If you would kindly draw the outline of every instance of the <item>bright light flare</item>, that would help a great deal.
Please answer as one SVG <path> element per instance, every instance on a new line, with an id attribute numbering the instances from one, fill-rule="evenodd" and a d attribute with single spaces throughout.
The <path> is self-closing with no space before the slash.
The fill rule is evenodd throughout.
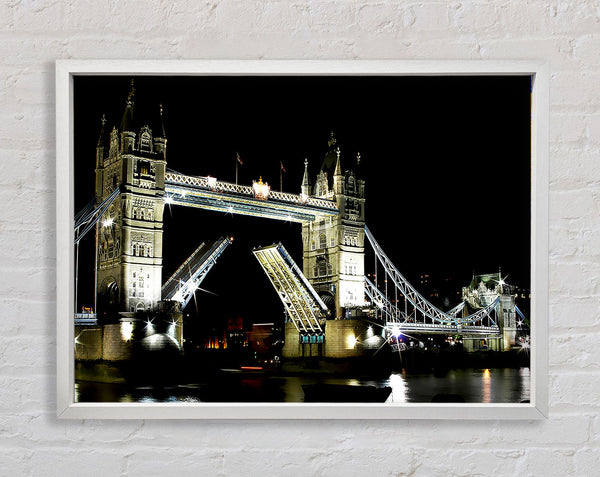
<path id="1" fill-rule="evenodd" d="M 121 335 L 123 340 L 125 341 L 129 341 L 132 339 L 133 333 L 133 323 L 131 322 L 127 322 L 123 321 L 125 322 L 121 322 Z"/>
<path id="2" fill-rule="evenodd" d="M 270 190 L 270 187 L 268 183 L 262 181 L 262 177 L 260 177 L 258 182 L 253 182 L 253 189 L 255 198 L 260 199 L 266 200 L 268 198 Z"/>
<path id="3" fill-rule="evenodd" d="M 111 227 L 114 223 L 114 219 L 109 217 L 102 222 L 102 226 L 105 227 Z"/>
<path id="4" fill-rule="evenodd" d="M 172 196 L 168 196 L 168 195 L 164 197 L 164 200 L 165 204 L 170 205 L 174 203 L 174 200 Z"/>
<path id="5" fill-rule="evenodd" d="M 189 283 L 188 287 L 187 287 L 189 292 L 194 293 L 199 289 L 198 285 L 195 281 L 191 281 L 193 282 Z"/>
<path id="6" fill-rule="evenodd" d="M 355 347 L 358 342 L 358 340 L 354 335 L 350 334 L 351 335 L 348 335 L 346 339 L 347 347 L 350 349 L 356 348 Z"/>
<path id="7" fill-rule="evenodd" d="M 519 352 L 523 351 L 527 353 L 528 353 L 531 347 L 530 338 L 531 337 L 527 336 L 523 338 L 520 338 L 518 344 L 520 347 Z"/>

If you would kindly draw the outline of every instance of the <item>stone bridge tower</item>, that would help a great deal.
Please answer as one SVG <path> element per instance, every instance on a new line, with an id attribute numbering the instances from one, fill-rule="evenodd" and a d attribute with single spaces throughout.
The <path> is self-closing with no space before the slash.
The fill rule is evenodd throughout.
<path id="1" fill-rule="evenodd" d="M 308 223 L 302 225 L 303 252 L 303 272 L 315 289 L 321 296 L 330 309 L 332 319 L 344 319 L 359 316 L 364 302 L 364 245 L 365 205 L 365 181 L 358 178 L 353 170 L 342 171 L 341 152 L 332 133 L 328 143 L 329 148 L 317 177 L 312 193 L 314 196 L 335 200 L 340 212 L 338 216 Z M 311 194 L 306 161 L 302 188 L 302 192 L 307 195 Z M 357 155 L 357 167 L 361 156 Z"/>
<path id="2" fill-rule="evenodd" d="M 157 111 L 157 124 L 135 123 L 134 118 L 134 91 L 133 82 L 119 128 L 106 129 L 106 119 L 102 119 L 102 128 L 96 151 L 96 196 L 99 204 L 117 187 L 122 192 L 97 224 L 97 278 L 96 282 L 98 317 L 112 322 L 120 317 L 131 316 L 137 311 L 157 311 L 161 298 L 162 272 L 162 248 L 164 193 L 164 182 L 166 163 L 166 137 L 162 123 L 162 111 Z"/>

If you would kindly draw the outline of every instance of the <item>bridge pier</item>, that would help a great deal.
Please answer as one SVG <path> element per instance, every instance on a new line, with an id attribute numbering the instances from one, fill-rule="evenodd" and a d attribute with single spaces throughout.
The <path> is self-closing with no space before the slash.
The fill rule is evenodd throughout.
<path id="1" fill-rule="evenodd" d="M 502 337 L 493 337 L 471 336 L 462 336 L 463 350 L 470 353 L 473 352 L 485 350 L 494 351 L 505 351 L 504 345 L 504 341 Z"/>
<path id="2" fill-rule="evenodd" d="M 324 328 L 325 333 L 323 343 L 302 343 L 300 334 L 293 323 L 285 323 L 285 343 L 282 351 L 283 357 L 289 359 L 307 357 L 316 357 L 340 359 L 362 357 L 370 347 L 369 325 L 366 321 L 358 319 L 349 319 L 347 320 L 328 320 Z"/>
<path id="3" fill-rule="evenodd" d="M 173 354 L 181 354 L 183 347 L 183 315 L 179 309 L 173 309 L 166 311 L 144 317 L 131 313 L 121 313 L 117 322 L 92 325 L 75 325 L 75 361 L 107 361 L 111 362 L 128 361 L 146 354 L 159 354 L 166 352 Z"/>

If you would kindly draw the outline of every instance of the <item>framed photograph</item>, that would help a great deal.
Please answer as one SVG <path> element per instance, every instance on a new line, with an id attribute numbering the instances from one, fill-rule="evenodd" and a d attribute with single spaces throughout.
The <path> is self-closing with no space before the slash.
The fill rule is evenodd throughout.
<path id="1" fill-rule="evenodd" d="M 57 415 L 62 418 L 344 419 L 532 419 L 547 416 L 548 188 L 548 68 L 543 61 L 96 61 L 65 60 L 56 63 L 57 159 Z"/>

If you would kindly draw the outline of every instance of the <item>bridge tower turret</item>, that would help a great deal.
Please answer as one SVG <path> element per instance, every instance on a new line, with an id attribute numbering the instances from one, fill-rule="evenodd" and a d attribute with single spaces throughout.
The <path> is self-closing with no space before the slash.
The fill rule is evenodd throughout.
<path id="1" fill-rule="evenodd" d="M 111 320 L 131 316 L 137 311 L 157 311 L 161 297 L 162 273 L 162 244 L 164 197 L 164 182 L 166 163 L 166 139 L 161 117 L 160 128 L 151 129 L 149 123 L 136 124 L 134 116 L 134 103 L 135 91 L 132 83 L 119 129 L 114 126 L 107 139 L 105 135 L 105 121 L 103 119 L 101 137 L 97 146 L 96 177 L 96 194 L 98 203 L 105 199 L 116 187 L 122 192 L 97 224 L 97 306 L 100 319 Z"/>
<path id="2" fill-rule="evenodd" d="M 308 161 L 305 157 L 304 166 L 305 166 L 304 170 L 304 173 L 301 188 L 301 193 L 306 196 L 310 196 L 311 190 L 308 171 Z"/>
<path id="3" fill-rule="evenodd" d="M 478 337 L 465 337 L 463 340 L 466 350 L 471 351 L 479 349 L 484 341 L 489 348 L 498 351 L 509 351 L 515 345 L 517 328 L 516 323 L 516 307 L 513 287 L 505 282 L 500 272 L 490 274 L 474 275 L 469 286 L 462 289 L 462 297 L 468 304 L 476 309 L 488 306 L 497 299 L 499 300 L 495 308 L 498 326 L 500 331 L 500 337 L 482 340 Z M 463 316 L 467 315 L 468 309 L 463 309 Z"/>
<path id="4" fill-rule="evenodd" d="M 350 170 L 342 171 L 341 151 L 332 132 L 328 144 L 329 148 L 326 154 L 313 191 L 314 196 L 336 200 L 339 211 L 338 216 L 304 224 L 302 228 L 303 246 L 303 272 L 331 310 L 331 319 L 342 319 L 358 316 L 364 301 L 364 241 L 365 209 L 364 180 L 358 179 L 354 171 Z"/>
<path id="5" fill-rule="evenodd" d="M 503 343 L 503 350 L 507 351 L 516 344 L 516 334 L 517 330 L 516 319 L 516 310 L 515 297 L 512 291 L 512 287 L 505 285 L 504 281 L 500 278 L 499 288 L 500 296 L 498 311 L 500 321 L 499 325 L 502 333 Z"/>

